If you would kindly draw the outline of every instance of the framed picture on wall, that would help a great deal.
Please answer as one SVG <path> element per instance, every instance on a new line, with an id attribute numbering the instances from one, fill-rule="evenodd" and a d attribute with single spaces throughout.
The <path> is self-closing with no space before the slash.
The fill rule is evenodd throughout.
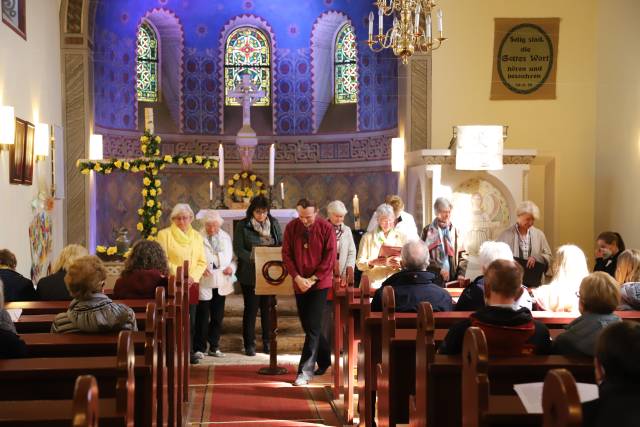
<path id="1" fill-rule="evenodd" d="M 2 10 L 2 21 L 19 35 L 26 40 L 26 0 L 1 0 Z"/>
<path id="2" fill-rule="evenodd" d="M 17 117 L 16 121 L 15 138 L 14 144 L 10 146 L 9 153 L 10 170 L 9 181 L 12 184 L 18 184 L 31 185 L 33 178 L 33 152 L 35 129 L 34 125 Z"/>

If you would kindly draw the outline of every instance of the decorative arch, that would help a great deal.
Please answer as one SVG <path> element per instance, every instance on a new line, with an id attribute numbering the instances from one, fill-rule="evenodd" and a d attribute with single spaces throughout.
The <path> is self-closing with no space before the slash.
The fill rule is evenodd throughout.
<path id="1" fill-rule="evenodd" d="M 219 39 L 219 86 L 222 92 L 219 97 L 219 120 L 221 133 L 224 133 L 224 128 L 225 82 L 225 53 L 226 42 L 230 34 L 239 27 L 252 27 L 261 31 L 267 38 L 270 45 L 271 58 L 270 69 L 271 102 L 272 110 L 272 129 L 276 129 L 277 92 L 275 88 L 277 64 L 277 48 L 275 34 L 272 27 L 267 21 L 260 17 L 252 14 L 243 14 L 230 19 L 222 28 Z"/>
<path id="2" fill-rule="evenodd" d="M 138 23 L 137 28 L 146 23 L 155 29 L 158 37 L 158 48 L 160 60 L 158 66 L 158 88 L 162 98 L 179 130 L 183 131 L 183 72 L 184 32 L 182 23 L 175 13 L 163 8 L 154 8 L 145 14 Z M 138 106 L 136 101 L 134 117 L 138 117 Z"/>
<path id="3" fill-rule="evenodd" d="M 317 132 L 334 96 L 334 62 L 335 44 L 339 31 L 348 24 L 355 28 L 351 19 L 345 13 L 336 11 L 327 11 L 320 15 L 313 24 L 311 35 L 311 74 L 313 91 L 312 92 L 312 119 L 313 133 Z M 357 116 L 356 129 L 359 129 L 359 104 L 356 100 Z M 356 58 L 358 54 L 356 50 Z"/>

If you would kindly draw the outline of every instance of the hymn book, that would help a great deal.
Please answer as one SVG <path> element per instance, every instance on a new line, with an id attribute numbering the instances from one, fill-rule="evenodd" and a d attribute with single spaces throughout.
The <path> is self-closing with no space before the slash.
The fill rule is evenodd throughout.
<path id="1" fill-rule="evenodd" d="M 541 382 L 531 383 L 515 384 L 514 388 L 523 405 L 528 413 L 541 414 L 543 413 L 542 403 L 543 383 Z M 593 400 L 599 398 L 598 387 L 596 384 L 582 383 L 576 383 L 577 388 L 581 403 Z"/>

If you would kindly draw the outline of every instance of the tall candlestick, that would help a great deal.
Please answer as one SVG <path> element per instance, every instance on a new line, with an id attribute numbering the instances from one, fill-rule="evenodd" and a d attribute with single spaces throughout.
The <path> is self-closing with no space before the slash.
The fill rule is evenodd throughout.
<path id="1" fill-rule="evenodd" d="M 209 185 L 209 200 L 212 201 L 213 199 L 213 182 L 214 181 L 210 180 Z"/>
<path id="2" fill-rule="evenodd" d="M 282 181 L 280 184 L 281 198 L 281 200 L 284 202 L 285 195 L 284 190 L 284 184 Z"/>
<path id="3" fill-rule="evenodd" d="M 359 200 L 357 194 L 355 194 L 353 200 L 353 211 L 354 217 L 358 217 L 360 213 L 359 208 Z"/>
<path id="4" fill-rule="evenodd" d="M 219 186 L 223 187 L 225 183 L 224 180 L 224 149 L 222 143 L 221 145 L 220 143 L 218 152 L 219 162 Z"/>
<path id="5" fill-rule="evenodd" d="M 275 145 L 271 143 L 269 154 L 269 186 L 273 186 L 274 184 L 275 159 Z"/>

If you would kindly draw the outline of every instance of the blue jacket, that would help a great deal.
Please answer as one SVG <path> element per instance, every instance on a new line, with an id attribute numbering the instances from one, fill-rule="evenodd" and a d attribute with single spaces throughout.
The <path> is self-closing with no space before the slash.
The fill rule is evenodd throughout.
<path id="1" fill-rule="evenodd" d="M 430 302 L 434 312 L 441 311 L 449 311 L 453 310 L 453 300 L 448 292 L 434 283 L 435 275 L 426 271 L 400 271 L 386 279 L 375 293 L 371 305 L 371 311 L 382 311 L 382 294 L 384 286 L 392 286 L 395 292 L 396 312 L 416 312 L 420 302 Z"/>
<path id="2" fill-rule="evenodd" d="M 590 357 L 594 357 L 597 339 L 601 330 L 611 323 L 619 322 L 620 318 L 614 314 L 600 314 L 586 312 L 565 327 L 566 331 L 558 336 L 553 342 L 553 352 L 566 355 L 585 355 Z"/>

